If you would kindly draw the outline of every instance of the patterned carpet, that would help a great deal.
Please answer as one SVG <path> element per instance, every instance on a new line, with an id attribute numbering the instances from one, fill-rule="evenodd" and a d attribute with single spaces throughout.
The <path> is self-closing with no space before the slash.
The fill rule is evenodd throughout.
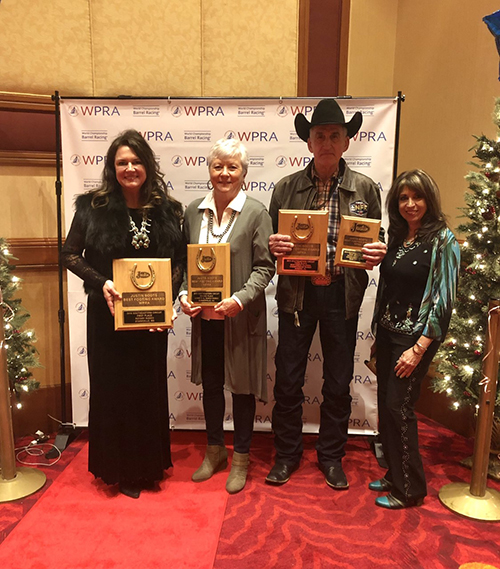
<path id="1" fill-rule="evenodd" d="M 475 562 L 500 567 L 500 528 L 499 524 L 480 522 L 459 516 L 443 506 L 437 496 L 440 488 L 450 482 L 470 482 L 470 471 L 459 465 L 460 460 L 472 453 L 472 443 L 429 420 L 422 418 L 420 424 L 420 439 L 429 486 L 428 495 L 422 507 L 396 511 L 385 510 L 374 505 L 377 494 L 366 489 L 368 482 L 379 478 L 383 473 L 372 452 L 367 437 L 350 437 L 344 466 L 350 485 L 349 491 L 335 491 L 325 485 L 323 476 L 317 467 L 314 436 L 307 436 L 305 454 L 300 468 L 284 486 L 276 487 L 263 484 L 273 458 L 272 436 L 255 434 L 252 452 L 251 474 L 247 488 L 241 493 L 229 498 L 214 569 L 232 569 L 236 567 L 327 569 L 332 568 L 457 568 L 466 563 Z M 488 481 L 488 486 L 500 490 L 500 484 Z"/>
<path id="2" fill-rule="evenodd" d="M 421 444 L 430 492 L 422 507 L 390 512 L 373 505 L 376 494 L 367 489 L 367 483 L 378 478 L 383 474 L 370 448 L 368 437 L 353 437 L 349 439 L 344 465 L 350 484 L 349 490 L 338 492 L 327 487 L 316 463 L 315 436 L 305 436 L 305 452 L 300 468 L 286 485 L 279 487 L 268 486 L 263 482 L 273 460 L 273 440 L 270 434 L 255 434 L 251 454 L 251 464 L 247 486 L 243 492 L 229 497 L 220 534 L 218 547 L 214 565 L 215 569 L 254 568 L 263 569 L 390 568 L 441 569 L 500 569 L 500 525 L 464 518 L 446 509 L 437 498 L 439 488 L 450 482 L 470 482 L 470 471 L 460 465 L 460 460 L 472 454 L 472 443 L 422 416 L 420 424 Z M 0 544 L 52 484 L 57 484 L 57 477 L 87 443 L 85 432 L 63 454 L 62 460 L 54 467 L 42 469 L 47 473 L 48 482 L 42 490 L 25 499 L 0 505 Z M 202 455 L 205 437 L 203 433 L 173 431 L 172 448 L 178 469 L 191 462 L 193 453 L 198 461 Z M 217 473 L 211 483 L 213 491 L 224 492 L 226 472 Z M 489 480 L 488 487 L 500 490 L 500 483 Z M 32 536 L 25 535 L 26 541 L 30 542 Z M 229 433 L 226 442 L 233 439 Z"/>

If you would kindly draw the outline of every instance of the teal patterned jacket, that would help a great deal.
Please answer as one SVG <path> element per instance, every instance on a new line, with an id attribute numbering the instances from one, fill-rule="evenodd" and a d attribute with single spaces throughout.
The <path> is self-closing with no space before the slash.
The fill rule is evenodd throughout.
<path id="1" fill-rule="evenodd" d="M 429 274 L 420 307 L 417 320 L 413 330 L 413 335 L 418 336 L 422 335 L 442 342 L 446 335 L 451 317 L 453 307 L 456 297 L 460 259 L 460 252 L 459 245 L 453 233 L 447 228 L 441 231 L 434 239 Z M 374 333 L 378 322 L 382 299 L 385 286 L 384 279 L 380 277 L 372 326 Z"/>

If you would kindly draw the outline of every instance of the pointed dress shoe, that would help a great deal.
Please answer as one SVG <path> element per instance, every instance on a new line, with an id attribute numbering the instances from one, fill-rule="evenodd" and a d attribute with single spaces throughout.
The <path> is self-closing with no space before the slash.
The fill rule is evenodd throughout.
<path id="1" fill-rule="evenodd" d="M 375 499 L 375 504 L 380 507 L 396 510 L 401 509 L 423 505 L 424 498 L 412 498 L 404 502 L 396 498 L 391 494 L 387 494 L 389 495 L 383 497 L 379 497 Z"/>
<path id="2" fill-rule="evenodd" d="M 128 482 L 121 482 L 119 485 L 119 489 L 120 493 L 124 494 L 124 495 L 134 499 L 139 499 L 141 491 L 141 487 L 137 484 Z"/>
<path id="3" fill-rule="evenodd" d="M 368 488 L 373 491 L 380 492 L 388 492 L 390 491 L 392 487 L 392 483 L 387 480 L 384 478 L 377 480 L 369 483 Z"/>
<path id="4" fill-rule="evenodd" d="M 329 466 L 321 464 L 319 466 L 321 470 L 325 476 L 325 481 L 327 485 L 336 490 L 345 490 L 349 488 L 349 484 L 346 477 L 341 465 L 337 464 Z"/>
<path id="5" fill-rule="evenodd" d="M 266 478 L 266 483 L 276 485 L 280 485 L 285 484 L 289 480 L 291 475 L 294 471 L 298 469 L 299 464 L 291 465 L 281 463 L 277 462 L 272 468 Z"/>

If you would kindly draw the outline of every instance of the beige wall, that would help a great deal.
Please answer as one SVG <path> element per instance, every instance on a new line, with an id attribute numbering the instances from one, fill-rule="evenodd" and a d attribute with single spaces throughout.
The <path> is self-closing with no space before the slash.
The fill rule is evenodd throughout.
<path id="1" fill-rule="evenodd" d="M 398 10 L 399 0 L 350 0 L 351 4 L 348 57 L 347 84 L 346 94 L 357 97 L 388 96 L 396 94 L 394 90 L 394 69 L 395 59 Z"/>
<path id="2" fill-rule="evenodd" d="M 498 59 L 494 39 L 481 19 L 499 8 L 498 1 L 460 2 L 459 7 L 456 0 L 420 0 L 416 2 L 401 0 L 352 0 L 349 60 L 348 93 L 355 96 L 383 96 L 400 90 L 407 96 L 402 111 L 399 171 L 417 167 L 427 170 L 437 181 L 443 195 L 443 206 L 453 226 L 459 224 L 457 208 L 464 206 L 463 194 L 467 186 L 463 178 L 470 168 L 466 163 L 473 158 L 469 150 L 474 144 L 473 134 L 496 135 L 491 118 L 495 97 L 500 95 L 498 76 Z"/>
<path id="3" fill-rule="evenodd" d="M 55 182 L 55 168 L 43 167 L 0 166 L 0 236 L 7 238 L 30 238 L 57 237 Z"/>
<path id="4" fill-rule="evenodd" d="M 0 5 L 0 86 L 6 91 L 49 94 L 57 90 L 67 96 L 116 96 L 122 94 L 138 96 L 291 96 L 296 95 L 298 50 L 297 40 L 299 0 L 282 0 L 278 2 L 255 0 L 248 2 L 233 0 L 84 0 L 3 0 Z"/>

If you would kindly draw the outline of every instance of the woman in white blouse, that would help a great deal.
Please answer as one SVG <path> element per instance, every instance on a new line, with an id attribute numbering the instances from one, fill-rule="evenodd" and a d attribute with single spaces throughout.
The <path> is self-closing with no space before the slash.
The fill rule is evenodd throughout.
<path id="1" fill-rule="evenodd" d="M 267 337 L 265 289 L 274 274 L 274 261 L 268 249 L 268 240 L 273 231 L 270 217 L 264 205 L 244 192 L 243 185 L 248 168 L 248 153 L 243 144 L 233 139 L 220 139 L 212 148 L 208 157 L 211 191 L 203 198 L 197 199 L 188 206 L 185 213 L 184 232 L 188 243 L 230 243 L 231 275 L 231 296 L 223 299 L 213 307 L 202 307 L 191 304 L 185 292 L 180 293 L 181 310 L 192 318 L 192 382 L 203 385 L 203 401 L 208 443 L 204 460 L 191 478 L 196 482 L 207 480 L 215 473 L 228 467 L 228 454 L 224 442 L 223 422 L 225 411 L 224 388 L 232 393 L 234 429 L 234 451 L 231 471 L 226 484 L 228 493 L 237 493 L 245 486 L 249 461 L 249 454 L 257 398 L 267 402 L 266 370 L 267 364 Z M 187 277 L 181 289 L 187 290 Z"/>

